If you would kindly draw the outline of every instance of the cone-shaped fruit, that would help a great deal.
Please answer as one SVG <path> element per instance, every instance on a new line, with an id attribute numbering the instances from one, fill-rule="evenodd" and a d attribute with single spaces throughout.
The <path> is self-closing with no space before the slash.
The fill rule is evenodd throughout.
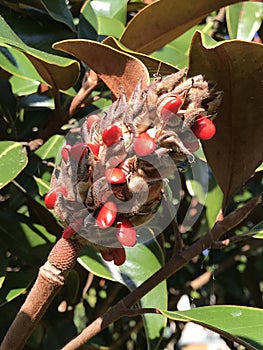
<path id="1" fill-rule="evenodd" d="M 119 215 L 117 221 L 117 231 L 116 235 L 119 242 L 124 246 L 134 246 L 136 243 L 137 238 L 136 237 L 136 230 L 135 230 L 131 221 L 123 216 Z"/>
<path id="2" fill-rule="evenodd" d="M 102 134 L 102 139 L 103 141 L 108 147 L 116 143 L 118 143 L 122 136 L 122 132 L 121 128 L 116 125 L 111 125 L 105 129 Z"/>
<path id="3" fill-rule="evenodd" d="M 117 212 L 117 208 L 116 204 L 112 201 L 107 201 L 102 207 L 99 212 L 96 220 L 98 227 L 104 229 L 110 227 L 114 222 L 116 218 Z"/>
<path id="4" fill-rule="evenodd" d="M 134 142 L 134 147 L 135 153 L 139 156 L 146 156 L 154 152 L 156 148 L 156 144 L 153 138 L 145 132 L 143 132 L 137 137 L 136 138 Z"/>
<path id="5" fill-rule="evenodd" d="M 44 202 L 47 209 L 54 209 L 55 204 L 59 193 L 63 194 L 66 198 L 67 194 L 67 190 L 65 186 L 60 186 L 56 188 L 54 188 L 51 190 L 45 195 Z"/>
<path id="6" fill-rule="evenodd" d="M 126 182 L 126 175 L 124 171 L 122 169 L 118 168 L 110 168 L 105 171 L 105 176 L 108 183 L 113 184 L 121 184 Z"/>

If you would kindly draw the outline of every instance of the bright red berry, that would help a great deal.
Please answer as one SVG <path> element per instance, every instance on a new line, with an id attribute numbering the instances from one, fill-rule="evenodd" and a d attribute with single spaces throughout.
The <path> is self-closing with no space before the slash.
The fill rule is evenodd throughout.
<path id="1" fill-rule="evenodd" d="M 99 145 L 88 143 L 87 145 L 89 148 L 91 152 L 92 152 L 95 157 L 98 157 L 99 152 L 100 148 L 100 145 Z"/>
<path id="2" fill-rule="evenodd" d="M 69 158 L 69 153 L 71 149 L 71 145 L 66 145 L 62 147 L 61 151 L 61 155 L 64 161 L 67 162 L 68 162 Z"/>
<path id="3" fill-rule="evenodd" d="M 214 136 L 216 132 L 216 128 L 213 122 L 208 118 L 204 116 L 199 116 L 198 118 L 191 128 L 196 137 L 202 139 L 202 140 L 206 140 L 210 139 Z"/>
<path id="4" fill-rule="evenodd" d="M 117 231 L 116 235 L 119 242 L 124 246 L 134 246 L 136 243 L 137 238 L 136 231 L 133 226 L 132 222 L 128 219 L 123 216 L 119 216 L 117 220 L 117 226 L 116 224 L 117 230 Z"/>
<path id="5" fill-rule="evenodd" d="M 102 134 L 102 139 L 103 141 L 108 147 L 116 143 L 118 143 L 122 136 L 122 132 L 121 128 L 116 125 L 111 125 L 104 130 Z"/>
<path id="6" fill-rule="evenodd" d="M 124 263 L 126 259 L 126 253 L 124 249 L 125 248 L 114 248 L 113 251 L 113 257 L 114 263 L 116 266 L 120 266 L 120 265 L 124 264 Z"/>
<path id="7" fill-rule="evenodd" d="M 124 171 L 122 169 L 118 168 L 110 168 L 105 171 L 105 176 L 108 183 L 113 184 L 118 184 L 125 183 L 126 181 L 126 175 Z"/>
<path id="8" fill-rule="evenodd" d="M 153 138 L 145 132 L 143 132 L 137 137 L 136 138 L 134 142 L 134 147 L 135 153 L 139 156 L 146 156 L 154 152 L 156 148 L 156 144 Z"/>
<path id="9" fill-rule="evenodd" d="M 112 201 L 107 201 L 102 207 L 99 212 L 96 220 L 98 227 L 104 229 L 110 227 L 114 222 L 116 218 L 117 212 L 117 208 L 116 204 Z"/>
<path id="10" fill-rule="evenodd" d="M 70 155 L 71 158 L 78 162 L 79 162 L 81 158 L 83 158 L 84 155 L 87 149 L 87 144 L 86 144 L 82 142 L 79 142 L 71 146 Z"/>
<path id="11" fill-rule="evenodd" d="M 64 230 L 62 236 L 62 238 L 67 239 L 69 238 L 77 232 L 80 228 L 83 221 L 83 218 L 78 218 L 73 222 L 68 225 Z"/>
<path id="12" fill-rule="evenodd" d="M 55 204 L 57 200 L 57 198 L 60 193 L 64 195 L 66 198 L 67 194 L 67 190 L 65 186 L 60 186 L 56 188 L 54 188 L 48 192 L 45 196 L 44 201 L 46 208 L 50 209 L 54 209 Z"/>
<path id="13" fill-rule="evenodd" d="M 183 104 L 183 100 L 181 98 L 177 97 L 171 97 L 166 99 L 167 102 L 162 106 L 161 113 L 161 118 L 165 121 L 169 119 L 175 115 Z"/>
<path id="14" fill-rule="evenodd" d="M 95 122 L 99 120 L 100 120 L 100 116 L 96 114 L 92 114 L 90 115 L 86 118 L 86 122 L 88 130 L 90 130 L 92 126 L 94 123 Z"/>

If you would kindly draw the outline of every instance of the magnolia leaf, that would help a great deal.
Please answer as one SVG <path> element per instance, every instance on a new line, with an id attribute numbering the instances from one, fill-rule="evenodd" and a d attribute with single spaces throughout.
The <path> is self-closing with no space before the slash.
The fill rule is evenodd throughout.
<path id="1" fill-rule="evenodd" d="M 11 181 L 24 169 L 27 164 L 28 160 L 26 155 L 23 151 L 20 143 L 11 141 L 2 141 L 0 144 L 0 189 L 2 188 Z"/>
<path id="2" fill-rule="evenodd" d="M 171 64 L 169 64 L 160 60 L 147 55 L 136 52 L 128 49 L 113 37 L 110 37 L 110 36 L 103 40 L 103 43 L 118 50 L 120 50 L 129 54 L 137 58 L 146 66 L 148 70 L 150 75 L 158 74 L 165 75 L 172 74 L 179 70 L 174 66 Z"/>
<path id="3" fill-rule="evenodd" d="M 263 4 L 259 2 L 241 2 L 227 7 L 226 12 L 227 27 L 231 39 L 237 39 L 251 41 L 260 27 L 263 19 Z"/>
<path id="4" fill-rule="evenodd" d="M 0 45 L 5 48 L 7 48 L 7 62 L 1 59 L 1 66 L 10 73 L 19 75 L 34 80 L 43 79 L 44 82 L 56 89 L 62 90 L 66 90 L 75 84 L 79 75 L 79 64 L 77 61 L 38 50 L 28 46 L 20 39 L 8 25 L 0 15 Z M 27 60 L 23 59 L 24 54 L 30 62 L 26 62 L 27 70 L 23 65 Z M 13 55 L 11 50 L 17 51 L 17 57 Z M 11 55 L 8 50 L 10 47 Z M 39 78 L 38 74 L 42 77 Z M 34 72 L 36 68 L 37 72 Z"/>
<path id="5" fill-rule="evenodd" d="M 125 46 L 135 51 L 138 51 L 144 53 L 150 53 L 162 47 L 185 32 L 193 26 L 198 24 L 208 15 L 214 10 L 221 8 L 230 4 L 238 2 L 238 0 L 216 0 L 212 1 L 208 0 L 198 0 L 198 6 L 195 6 L 192 2 L 183 0 L 158 0 L 160 1 L 155 1 L 147 6 L 136 15 L 128 24 L 120 40 Z"/>
<path id="6" fill-rule="evenodd" d="M 262 98 L 263 90 L 263 74 L 262 63 L 263 45 L 244 41 L 227 41 L 219 43 L 214 42 L 213 46 L 208 46 L 205 36 L 197 32 L 193 37 L 190 54 L 190 61 L 189 76 L 193 76 L 201 73 L 209 80 L 217 83 L 216 89 L 224 93 L 223 100 L 218 111 L 218 115 L 215 121 L 217 132 L 214 138 L 203 142 L 203 147 L 208 163 L 212 169 L 216 179 L 224 194 L 224 205 L 234 195 L 251 176 L 263 160 L 262 145 L 263 123 L 263 102 Z M 212 39 L 208 38 L 210 43 Z"/>
<path id="7" fill-rule="evenodd" d="M 52 46 L 55 48 L 70 53 L 88 65 L 91 69 L 95 71 L 98 75 L 110 89 L 114 96 L 118 96 L 121 88 L 125 89 L 128 99 L 136 86 L 140 80 L 143 88 L 149 84 L 149 75 L 147 69 L 141 61 L 127 53 L 122 52 L 102 43 L 81 39 L 72 40 L 59 41 Z"/>
<path id="8" fill-rule="evenodd" d="M 246 347 L 246 349 L 262 349 L 263 345 L 262 331 L 263 323 L 263 310 L 256 308 L 238 306 L 224 305 L 214 306 L 200 307 L 185 311 L 177 311 L 173 312 L 160 310 L 163 315 L 171 319 L 186 322 L 190 321 L 199 324 L 216 332 L 230 340 L 234 341 Z"/>

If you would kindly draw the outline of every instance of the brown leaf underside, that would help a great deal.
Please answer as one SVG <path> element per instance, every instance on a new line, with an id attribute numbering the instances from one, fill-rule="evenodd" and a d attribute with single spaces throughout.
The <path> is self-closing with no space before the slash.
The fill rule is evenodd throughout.
<path id="1" fill-rule="evenodd" d="M 94 70 L 109 88 L 115 97 L 119 96 L 120 89 L 124 88 L 128 98 L 129 98 L 140 79 L 144 89 L 149 83 L 149 74 L 142 62 L 132 56 L 109 47 L 109 46 L 100 43 L 87 40 L 75 39 L 77 40 L 70 40 L 59 42 L 54 44 L 54 48 L 70 53 L 88 65 L 93 70 Z"/>
<path id="2" fill-rule="evenodd" d="M 262 99 L 263 93 L 263 67 L 262 62 L 263 46 L 259 44 L 239 41 L 225 42 L 215 48 L 209 49 L 203 47 L 200 33 L 196 33 L 193 38 L 190 57 L 190 61 L 189 76 L 195 75 L 201 73 L 209 80 L 217 82 L 217 90 L 223 90 L 224 97 L 218 112 L 218 116 L 215 120 L 217 131 L 216 136 L 212 139 L 203 143 L 206 157 L 224 194 L 224 204 L 234 195 L 251 176 L 263 160 L 262 144 L 263 126 L 263 103 Z"/>
<path id="3" fill-rule="evenodd" d="M 178 0 L 159 0 L 147 6 L 136 15 L 129 23 L 120 39 L 121 43 L 130 49 L 144 53 L 150 53 L 159 49 L 182 34 L 195 25 L 199 24 L 202 19 L 214 10 L 240 1 L 237 0 L 215 0 L 211 1 L 205 0 L 199 0 L 195 5 L 192 1 Z"/>

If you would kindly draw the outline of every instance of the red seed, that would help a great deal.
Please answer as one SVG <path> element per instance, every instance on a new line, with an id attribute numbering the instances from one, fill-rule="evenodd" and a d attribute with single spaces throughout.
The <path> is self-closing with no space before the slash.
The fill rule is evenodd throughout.
<path id="1" fill-rule="evenodd" d="M 104 250 L 100 250 L 102 257 L 105 261 L 112 261 L 114 259 L 113 254 L 113 249 L 102 249 Z"/>
<path id="2" fill-rule="evenodd" d="M 95 122 L 99 120 L 100 120 L 100 116 L 96 114 L 92 114 L 90 115 L 86 118 L 86 122 L 88 130 L 90 130 L 92 126 L 94 123 Z"/>
<path id="3" fill-rule="evenodd" d="M 71 146 L 70 145 L 66 145 L 62 147 L 61 151 L 61 155 L 65 162 L 68 162 L 69 158 L 69 153 L 71 149 Z"/>
<path id="4" fill-rule="evenodd" d="M 87 149 L 87 144 L 86 144 L 82 142 L 79 142 L 71 146 L 70 155 L 71 158 L 78 162 L 79 162 L 81 158 L 83 158 L 84 155 Z"/>
<path id="5" fill-rule="evenodd" d="M 110 227 L 114 222 L 116 218 L 117 212 L 117 208 L 116 204 L 112 201 L 107 201 L 102 207 L 99 212 L 96 220 L 98 227 L 104 229 Z"/>
<path id="6" fill-rule="evenodd" d="M 131 221 L 123 216 L 119 216 L 117 221 L 117 231 L 116 235 L 119 242 L 124 246 L 128 246 L 130 247 L 135 245 L 137 240 L 136 234 L 136 230 L 135 230 Z"/>
<path id="7" fill-rule="evenodd" d="M 67 239 L 69 238 L 77 232 L 80 228 L 83 221 L 83 218 L 78 218 L 73 222 L 68 225 L 64 230 L 62 236 L 62 238 Z"/>
<path id="8" fill-rule="evenodd" d="M 143 132 L 137 137 L 136 138 L 134 142 L 134 149 L 137 155 L 142 156 L 146 156 L 154 152 L 156 148 L 156 144 L 153 138 L 145 132 Z"/>
<path id="9" fill-rule="evenodd" d="M 206 140 L 210 139 L 214 136 L 216 132 L 216 128 L 214 124 L 211 120 L 204 116 L 199 116 L 197 120 L 193 125 L 192 128 L 191 128 L 196 137 L 202 139 L 202 140 Z"/>
<path id="10" fill-rule="evenodd" d="M 88 143 L 87 145 L 89 148 L 91 152 L 92 152 L 95 157 L 98 157 L 99 152 L 100 148 L 100 145 L 99 145 Z"/>
<path id="11" fill-rule="evenodd" d="M 116 266 L 120 266 L 120 265 L 124 264 L 124 263 L 126 259 L 126 253 L 124 249 L 125 248 L 114 248 L 113 251 L 113 255 L 114 263 Z"/>
<path id="12" fill-rule="evenodd" d="M 108 183 L 113 184 L 118 184 L 125 183 L 126 181 L 126 175 L 124 171 L 122 169 L 118 168 L 110 168 L 105 171 L 105 176 Z"/>
<path id="13" fill-rule="evenodd" d="M 122 136 L 122 130 L 116 125 L 111 125 L 104 130 L 102 134 L 102 139 L 103 141 L 108 147 L 116 143 L 118 143 Z"/>
<path id="14" fill-rule="evenodd" d="M 66 198 L 67 194 L 67 190 L 65 186 L 60 186 L 56 188 L 54 188 L 48 192 L 45 196 L 44 201 L 46 208 L 50 209 L 54 209 L 55 204 L 57 200 L 58 194 L 60 193 L 64 195 Z"/>
<path id="15" fill-rule="evenodd" d="M 171 98 L 167 98 L 166 101 L 169 100 L 163 106 L 161 110 L 161 118 L 166 121 L 172 117 L 177 113 L 179 109 L 182 105 L 183 104 L 183 100 L 181 98 L 177 97 L 169 97 Z"/>

